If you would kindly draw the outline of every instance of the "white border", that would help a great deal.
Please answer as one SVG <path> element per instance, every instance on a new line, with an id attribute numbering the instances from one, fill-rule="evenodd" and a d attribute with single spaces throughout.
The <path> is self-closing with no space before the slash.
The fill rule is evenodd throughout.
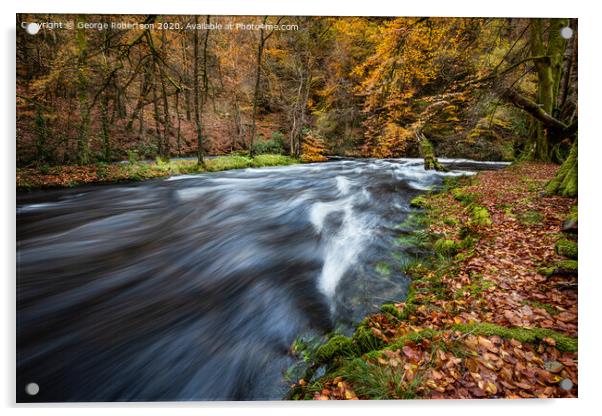
<path id="1" fill-rule="evenodd" d="M 0 263 L 3 267 L 3 326 L 1 347 L 2 371 L 0 378 L 1 405 L 8 408 L 8 413 L 58 415 L 70 414 L 119 415 L 136 413 L 145 415 L 186 414 L 238 414 L 242 412 L 254 415 L 322 413 L 332 415 L 336 413 L 366 414 L 370 412 L 406 414 L 484 415 L 532 414 L 561 415 L 591 414 L 600 404 L 601 369 L 600 303 L 598 299 L 602 294 L 600 266 L 598 262 L 601 236 L 598 195 L 602 193 L 600 179 L 600 164 L 602 136 L 600 119 L 602 105 L 600 47 L 602 20 L 592 1 L 523 0 L 473 1 L 454 0 L 422 1 L 383 0 L 345 1 L 305 0 L 301 1 L 273 0 L 221 0 L 212 2 L 200 0 L 159 1 L 155 0 L 98 0 L 85 2 L 81 0 L 21 0 L 14 4 L 3 2 L 1 15 L 2 51 L 1 110 L 2 123 L 1 182 L 3 233 Z M 259 402 L 120 404 L 25 406 L 14 404 L 15 354 L 15 181 L 15 16 L 16 12 L 45 13 L 127 13 L 252 15 L 353 15 L 539 17 L 579 17 L 580 193 L 580 282 L 579 315 L 580 342 L 579 349 L 579 399 L 568 400 L 466 401 L 427 401 L 327 403 Z"/>

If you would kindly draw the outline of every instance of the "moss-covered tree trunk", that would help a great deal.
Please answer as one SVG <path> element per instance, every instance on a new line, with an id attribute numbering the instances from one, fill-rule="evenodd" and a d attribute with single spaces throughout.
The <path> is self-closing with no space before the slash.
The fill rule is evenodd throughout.
<path id="1" fill-rule="evenodd" d="M 567 158 L 561 166 L 556 176 L 546 187 L 546 192 L 550 194 L 556 194 L 568 197 L 576 197 L 578 190 L 578 148 L 577 139 L 576 139 Z"/>
<path id="2" fill-rule="evenodd" d="M 417 137 L 419 142 L 420 150 L 422 156 L 424 160 L 424 166 L 425 170 L 446 171 L 445 167 L 438 162 L 432 143 L 421 133 L 417 133 Z"/>
<path id="3" fill-rule="evenodd" d="M 550 115 L 554 114 L 557 101 L 562 69 L 562 60 L 567 41 L 560 36 L 560 29 L 568 24 L 568 19 L 550 19 L 550 23 L 547 29 L 547 46 L 544 41 L 544 35 L 546 31 L 543 26 L 544 19 L 534 19 L 531 24 L 530 44 L 532 56 L 539 58 L 534 60 L 537 71 L 538 81 L 537 100 L 543 111 Z M 538 160 L 547 161 L 551 160 L 550 134 L 553 133 L 539 121 L 536 121 L 534 158 Z"/>

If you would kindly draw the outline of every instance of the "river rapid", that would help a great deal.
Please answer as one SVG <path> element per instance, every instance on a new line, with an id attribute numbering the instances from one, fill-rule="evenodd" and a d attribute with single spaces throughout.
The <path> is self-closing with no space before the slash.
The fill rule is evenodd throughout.
<path id="1" fill-rule="evenodd" d="M 376 311 L 383 302 L 403 300 L 409 280 L 401 272 L 402 261 L 412 255 L 396 242 L 413 197 L 440 184 L 445 176 L 472 174 L 474 170 L 500 168 L 504 164 L 442 159 L 453 170 L 445 173 L 424 170 L 420 159 L 363 159 L 179 176 L 142 182 L 27 193 L 17 196 L 17 401 L 83 401 L 256 400 L 281 399 L 289 386 L 283 374 L 295 361 L 289 346 L 303 333 L 324 334 L 336 328 L 348 332 L 365 314 Z M 24 386 L 33 381 L 41 387 L 37 396 L 26 395 Z"/>

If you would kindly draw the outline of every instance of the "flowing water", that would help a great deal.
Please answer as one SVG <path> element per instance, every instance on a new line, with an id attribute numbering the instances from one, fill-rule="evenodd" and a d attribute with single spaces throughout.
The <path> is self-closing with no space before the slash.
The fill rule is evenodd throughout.
<path id="1" fill-rule="evenodd" d="M 335 328 L 348 328 L 387 301 L 403 299 L 409 281 L 398 268 L 409 254 L 395 242 L 400 233 L 399 226 L 411 211 L 409 201 L 418 194 L 440 184 L 445 175 L 467 174 L 467 169 L 497 168 L 502 165 L 443 159 L 455 170 L 445 174 L 424 170 L 420 159 L 392 159 L 388 160 L 340 160 L 327 163 L 240 170 L 168 178 L 137 183 L 39 192 L 17 197 L 17 400 L 25 401 L 265 400 L 282 398 L 289 385 L 282 374 L 296 360 L 289 352 L 292 341 L 307 331 L 323 334 Z M 33 381 L 41 387 L 37 396 L 26 396 L 24 386 Z"/>

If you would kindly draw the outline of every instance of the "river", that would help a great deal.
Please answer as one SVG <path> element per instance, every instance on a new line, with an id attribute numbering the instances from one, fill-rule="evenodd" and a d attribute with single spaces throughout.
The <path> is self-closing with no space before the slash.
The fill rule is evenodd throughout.
<path id="1" fill-rule="evenodd" d="M 87 401 L 250 400 L 281 399 L 289 387 L 283 374 L 296 359 L 289 353 L 292 342 L 303 332 L 326 333 L 336 327 L 344 331 L 387 301 L 404 299 L 408 281 L 401 271 L 401 263 L 411 254 L 395 243 L 413 197 L 441 183 L 445 175 L 471 174 L 470 170 L 502 167 L 496 163 L 442 160 L 455 170 L 445 173 L 425 171 L 419 159 L 362 159 L 180 176 L 134 183 L 26 193 L 17 196 L 17 400 L 22 402 Z M 28 397 L 23 387 L 33 381 L 41 387 L 37 395 Z"/>

